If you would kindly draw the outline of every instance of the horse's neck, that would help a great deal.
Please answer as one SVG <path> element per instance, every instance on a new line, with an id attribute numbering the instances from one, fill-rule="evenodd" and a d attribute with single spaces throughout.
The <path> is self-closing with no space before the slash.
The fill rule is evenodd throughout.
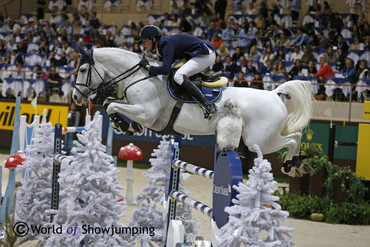
<path id="1" fill-rule="evenodd" d="M 127 51 L 122 49 L 114 48 L 100 48 L 96 50 L 95 54 L 97 62 L 99 62 L 104 69 L 107 76 L 108 77 L 104 79 L 112 79 L 128 70 L 134 66 L 138 64 L 141 58 L 138 54 Z M 166 87 L 167 76 L 163 76 L 163 81 L 160 81 L 159 77 L 155 76 L 143 81 L 138 82 L 140 86 L 142 82 L 145 83 L 143 87 L 140 87 L 144 94 L 148 92 L 144 91 L 148 88 L 149 84 L 156 88 L 159 93 L 164 91 Z M 136 73 L 126 79 L 119 82 L 120 87 L 124 90 L 130 85 L 136 81 L 144 78 L 148 76 L 148 72 L 140 68 Z M 154 60 L 150 60 L 150 63 L 158 65 L 158 62 Z M 123 77 L 128 74 L 130 73 L 126 73 Z"/>

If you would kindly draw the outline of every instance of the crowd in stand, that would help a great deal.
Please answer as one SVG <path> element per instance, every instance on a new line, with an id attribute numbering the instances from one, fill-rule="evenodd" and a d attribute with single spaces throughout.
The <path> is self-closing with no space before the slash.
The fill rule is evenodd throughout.
<path id="1" fill-rule="evenodd" d="M 370 58 L 370 27 L 365 15 L 348 14 L 342 15 L 331 10 L 330 5 L 326 2 L 311 1 L 307 13 L 300 13 L 301 1 L 291 0 L 288 15 L 278 1 L 274 1 L 270 7 L 266 0 L 258 1 L 232 1 L 233 14 L 228 17 L 225 16 L 227 0 L 216 0 L 213 5 L 205 1 L 197 0 L 191 4 L 186 1 L 172 1 L 169 13 L 165 13 L 152 21 L 156 25 L 167 35 L 185 32 L 210 41 L 216 46 L 218 54 L 214 65 L 210 69 L 211 73 L 220 72 L 234 82 L 230 86 L 266 89 L 261 82 L 266 75 L 281 75 L 284 80 L 294 79 L 298 76 L 315 77 L 321 85 L 315 94 L 317 99 L 325 99 L 325 84 L 328 78 L 339 77 L 346 78 L 351 84 L 355 84 L 361 79 L 370 78 L 368 66 Z M 82 14 L 62 12 L 49 20 L 45 20 L 43 15 L 23 23 L 11 20 L 6 12 L 0 13 L 0 36 L 1 80 L 6 84 L 6 78 L 16 78 L 29 76 L 36 80 L 44 80 L 46 93 L 55 88 L 60 90 L 65 80 L 69 83 L 75 79 L 71 72 L 78 62 L 78 55 L 76 51 L 76 45 L 87 48 L 104 47 L 117 47 L 139 53 L 143 52 L 142 46 L 138 43 L 141 29 L 145 24 L 131 22 L 121 27 L 108 25 L 100 22 L 95 11 Z M 291 18 L 291 22 L 277 20 L 282 13 Z M 146 55 L 156 57 L 156 53 Z M 12 73 L 6 73 L 12 67 Z M 34 90 L 36 94 L 44 92 Z M 2 94 L 9 95 L 9 90 Z"/>

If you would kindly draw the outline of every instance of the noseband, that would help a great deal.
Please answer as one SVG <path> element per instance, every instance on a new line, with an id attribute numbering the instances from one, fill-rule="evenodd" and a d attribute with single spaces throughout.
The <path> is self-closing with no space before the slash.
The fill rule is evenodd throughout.
<path id="1" fill-rule="evenodd" d="M 76 83 L 75 88 L 82 96 L 88 99 L 90 94 L 99 93 L 106 94 L 105 92 L 113 88 L 113 86 L 121 81 L 126 79 L 137 72 L 140 68 L 139 63 L 133 66 L 124 72 L 113 78 L 107 81 L 105 81 L 98 71 L 94 66 L 95 62 L 94 62 L 92 54 L 94 53 L 92 49 L 90 55 L 87 59 L 86 57 L 82 58 L 79 67 L 85 63 L 89 64 L 88 72 L 85 84 L 81 83 Z M 95 88 L 91 88 L 91 78 L 92 68 L 97 73 L 100 78 L 102 82 Z M 146 76 L 146 77 L 139 79 L 127 86 L 125 90 L 122 98 L 115 98 L 118 99 L 122 99 L 126 97 L 126 92 L 128 88 L 141 81 L 148 79 L 153 76 Z M 89 90 L 87 94 L 83 93 L 77 86 L 85 87 Z"/>

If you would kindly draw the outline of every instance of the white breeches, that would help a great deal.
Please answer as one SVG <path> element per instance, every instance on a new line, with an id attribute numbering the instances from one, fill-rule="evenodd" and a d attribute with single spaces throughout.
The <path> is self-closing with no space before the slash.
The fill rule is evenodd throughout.
<path id="1" fill-rule="evenodd" d="M 174 79 L 177 84 L 181 85 L 183 82 L 183 76 L 189 77 L 198 73 L 204 70 L 213 64 L 214 64 L 215 60 L 216 57 L 215 52 L 210 49 L 209 50 L 210 54 L 204 55 L 199 55 L 190 59 L 182 66 L 178 69 L 174 76 Z"/>

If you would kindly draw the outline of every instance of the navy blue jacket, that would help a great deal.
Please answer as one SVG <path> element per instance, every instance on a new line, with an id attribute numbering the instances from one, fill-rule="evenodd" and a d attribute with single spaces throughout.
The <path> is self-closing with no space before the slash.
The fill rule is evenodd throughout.
<path id="1" fill-rule="evenodd" d="M 209 54 L 208 46 L 211 50 L 215 50 L 215 48 L 210 42 L 202 40 L 194 36 L 187 34 L 175 34 L 177 35 L 167 36 L 162 35 L 158 42 L 157 48 L 159 53 L 162 58 L 163 66 L 151 66 L 149 70 L 149 75 L 161 75 L 159 74 L 168 75 L 171 71 L 171 66 L 174 61 L 180 59 L 185 58 L 189 59 L 195 57 L 199 55 L 204 55 Z"/>

